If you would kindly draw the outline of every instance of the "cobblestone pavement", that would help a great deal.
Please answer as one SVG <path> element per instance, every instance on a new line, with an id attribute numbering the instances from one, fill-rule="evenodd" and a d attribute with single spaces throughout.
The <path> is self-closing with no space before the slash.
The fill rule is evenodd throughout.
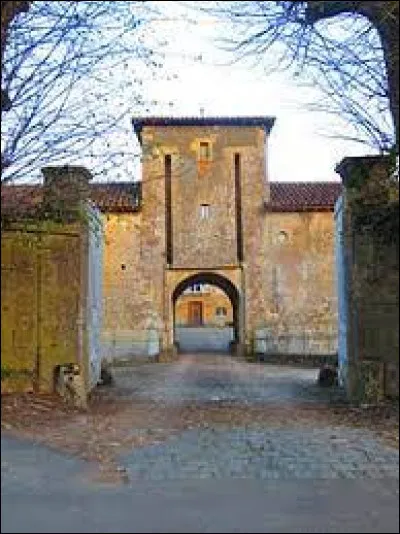
<path id="1" fill-rule="evenodd" d="M 277 402 L 319 402 L 328 401 L 331 391 L 323 390 L 316 385 L 318 370 L 282 366 L 253 364 L 233 358 L 227 355 L 214 355 L 204 354 L 182 355 L 178 361 L 173 363 L 145 364 L 141 363 L 133 367 L 117 368 L 114 371 L 117 383 L 114 393 L 126 398 L 144 399 L 170 404 L 179 404 L 191 402 L 200 403 L 218 401 L 234 401 L 240 403 L 251 404 Z"/>
<path id="2" fill-rule="evenodd" d="M 362 478 L 369 479 L 398 478 L 399 473 L 398 452 L 383 448 L 375 439 L 362 431 L 341 429 L 333 433 L 331 429 L 304 430 L 260 429 L 248 429 L 238 428 L 232 430 L 208 429 L 187 431 L 163 443 L 136 450 L 132 453 L 122 456 L 121 463 L 126 466 L 132 480 L 143 479 L 159 480 L 170 479 L 205 478 L 220 478 L 231 477 L 292 480 L 290 479 L 349 479 Z"/>
<path id="3" fill-rule="evenodd" d="M 115 385 L 98 389 L 87 414 L 65 415 L 65 421 L 51 418 L 52 410 L 44 405 L 37 419 L 22 417 L 22 440 L 2 435 L 2 499 L 1 532 L 398 532 L 399 516 L 398 496 L 399 462 L 398 448 L 385 444 L 371 425 L 345 418 L 348 408 L 341 403 L 341 391 L 320 388 L 316 385 L 317 371 L 247 363 L 226 356 L 186 355 L 177 362 L 165 364 L 144 363 L 114 369 Z M 98 477 L 80 457 L 99 459 L 111 453 L 112 461 L 108 465 L 117 478 Z M 48 423 L 39 424 L 47 413 Z"/>
<path id="4" fill-rule="evenodd" d="M 202 428 L 187 429 L 164 442 L 137 449 L 120 457 L 120 462 L 127 470 L 132 479 L 152 479 L 219 478 L 230 477 L 276 479 L 399 478 L 399 455 L 397 449 L 385 446 L 369 430 L 334 426 L 328 423 L 309 421 L 299 425 L 294 418 L 299 404 L 329 403 L 332 390 L 324 390 L 316 385 L 317 370 L 253 364 L 222 356 L 198 355 L 186 355 L 178 362 L 170 364 L 142 365 L 130 370 L 116 370 L 116 380 L 122 394 L 133 399 L 147 399 L 165 405 L 216 405 L 229 401 L 230 409 L 234 410 L 235 405 L 261 408 L 267 412 L 282 404 L 286 406 L 285 421 L 280 421 L 279 428 L 274 424 L 270 427 L 267 419 L 258 423 L 214 425 L 206 422 Z M 292 406 L 293 420 L 290 416 Z"/>
<path id="5" fill-rule="evenodd" d="M 21 441 L 2 436 L 1 443 L 2 468 L 1 517 L 1 533 L 30 532 L 34 533 L 69 532 L 244 532 L 398 532 L 398 500 L 394 492 L 393 479 L 363 481 L 359 480 L 293 480 L 231 479 L 146 480 L 117 487 L 101 487 L 82 484 L 77 474 L 84 469 L 84 463 L 25 440 Z"/>

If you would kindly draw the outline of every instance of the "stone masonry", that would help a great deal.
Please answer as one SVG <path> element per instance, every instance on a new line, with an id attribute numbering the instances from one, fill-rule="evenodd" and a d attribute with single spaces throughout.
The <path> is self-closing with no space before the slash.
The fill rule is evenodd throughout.
<path id="1" fill-rule="evenodd" d="M 143 153 L 142 178 L 139 182 L 107 183 L 90 183 L 87 193 L 101 213 L 104 235 L 104 251 L 102 293 L 102 357 L 108 359 L 144 356 L 169 356 L 175 352 L 175 329 L 180 299 L 188 288 L 195 283 L 216 286 L 225 293 L 231 307 L 235 346 L 239 351 L 311 355 L 336 353 L 337 309 L 334 264 L 334 205 L 341 191 L 341 183 L 270 181 L 267 167 L 269 134 L 274 122 L 272 117 L 234 117 L 168 118 L 134 118 L 133 125 Z M 2 187 L 2 210 L 13 203 L 24 210 L 46 200 L 45 188 L 38 185 L 24 186 Z"/>
<path id="2" fill-rule="evenodd" d="M 336 334 L 336 303 L 334 283 L 333 204 L 340 191 L 339 184 L 318 184 L 322 190 L 335 187 L 336 197 L 314 202 L 280 207 L 274 204 L 266 168 L 268 137 L 274 119 L 257 118 L 134 119 L 133 124 L 142 147 L 143 165 L 140 208 L 127 213 L 105 212 L 104 328 L 103 333 L 105 353 L 112 357 L 140 354 L 172 354 L 174 343 L 174 312 L 177 286 L 181 294 L 193 281 L 212 283 L 224 290 L 229 284 L 238 346 L 251 349 L 257 336 L 273 338 L 305 334 L 318 345 L 316 350 L 327 352 L 328 348 L 322 346 L 325 333 Z"/>

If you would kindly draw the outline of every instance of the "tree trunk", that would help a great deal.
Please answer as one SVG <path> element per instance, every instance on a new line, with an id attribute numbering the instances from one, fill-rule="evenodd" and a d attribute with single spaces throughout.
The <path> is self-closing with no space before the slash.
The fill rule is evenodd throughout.
<path id="1" fill-rule="evenodd" d="M 382 8 L 372 6 L 375 2 L 370 1 L 369 15 L 366 15 L 377 30 L 381 40 L 384 55 L 388 86 L 388 92 L 390 107 L 394 125 L 396 138 L 396 152 L 398 155 L 399 143 L 399 48 L 399 2 L 376 2 L 378 4 L 396 4 L 390 13 L 382 13 Z"/>

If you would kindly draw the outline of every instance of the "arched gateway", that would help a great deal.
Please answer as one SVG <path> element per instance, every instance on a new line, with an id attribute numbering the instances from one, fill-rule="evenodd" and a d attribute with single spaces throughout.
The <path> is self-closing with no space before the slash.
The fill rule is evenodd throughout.
<path id="1" fill-rule="evenodd" d="M 211 117 L 189 118 L 148 117 L 133 119 L 133 126 L 143 152 L 141 185 L 106 184 L 97 190 L 99 205 L 110 211 L 105 221 L 106 239 L 103 290 L 104 297 L 103 348 L 108 357 L 130 357 L 135 354 L 157 356 L 161 359 L 175 354 L 174 315 L 183 300 L 179 295 L 192 284 L 209 284 L 221 288 L 229 314 L 233 311 L 234 340 L 239 349 L 270 351 L 282 350 L 309 353 L 318 349 L 325 354 L 332 351 L 320 333 L 336 329 L 336 304 L 334 290 L 333 234 L 333 205 L 338 193 L 338 184 L 269 183 L 267 172 L 268 137 L 274 121 L 272 117 Z M 207 307 L 204 303 L 204 326 L 215 328 L 207 323 Z M 231 322 L 230 314 L 224 325 Z"/>
<path id="2" fill-rule="evenodd" d="M 232 307 L 232 321 L 233 337 L 231 346 L 231 350 L 236 350 L 240 343 L 241 335 L 241 301 L 239 291 L 235 284 L 226 277 L 214 272 L 208 272 L 200 271 L 189 276 L 178 282 L 172 294 L 173 314 L 173 327 L 174 343 L 177 339 L 176 330 L 176 303 L 179 298 L 187 289 L 198 286 L 209 285 L 214 286 L 222 290 L 229 300 Z"/>
<path id="3" fill-rule="evenodd" d="M 239 353 L 242 349 L 245 339 L 245 301 L 243 287 L 243 273 L 242 269 L 235 266 L 229 268 L 209 269 L 205 268 L 201 269 L 185 269 L 173 268 L 165 271 L 164 286 L 164 316 L 163 320 L 164 328 L 164 332 L 162 342 L 162 353 L 176 352 L 175 322 L 176 316 L 176 304 L 178 300 L 187 289 L 197 284 L 203 284 L 217 287 L 226 295 L 232 307 L 233 339 L 231 350 Z"/>

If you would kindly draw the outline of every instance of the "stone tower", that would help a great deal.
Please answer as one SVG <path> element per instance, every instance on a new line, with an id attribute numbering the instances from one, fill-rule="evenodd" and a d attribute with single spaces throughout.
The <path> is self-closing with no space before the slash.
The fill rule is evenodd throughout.
<path id="1" fill-rule="evenodd" d="M 274 121 L 272 117 L 188 118 L 153 118 L 134 118 L 133 125 L 143 150 L 141 252 L 141 260 L 147 267 L 143 272 L 143 290 L 148 296 L 149 313 L 156 317 L 163 329 L 162 342 L 164 353 L 170 353 L 174 343 L 173 334 L 174 304 L 177 297 L 193 282 L 213 283 L 225 291 L 233 303 L 236 345 L 240 347 L 249 342 L 258 317 L 267 314 L 268 285 L 263 275 L 264 255 L 262 245 L 265 206 L 269 199 L 267 168 L 267 141 Z"/>

